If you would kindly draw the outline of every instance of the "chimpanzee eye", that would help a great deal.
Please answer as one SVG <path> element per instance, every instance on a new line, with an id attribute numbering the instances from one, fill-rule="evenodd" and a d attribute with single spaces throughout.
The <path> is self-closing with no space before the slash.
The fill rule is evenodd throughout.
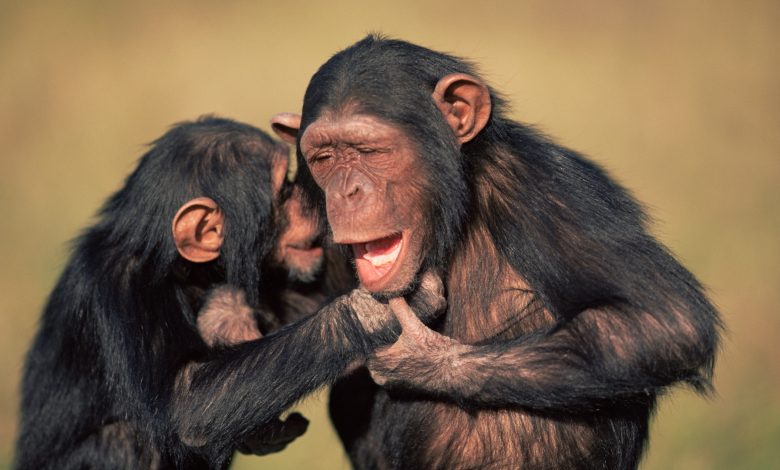
<path id="1" fill-rule="evenodd" d="M 310 164 L 319 163 L 323 163 L 328 160 L 332 158 L 332 155 L 328 154 L 317 154 L 319 155 L 314 155 L 308 160 Z"/>

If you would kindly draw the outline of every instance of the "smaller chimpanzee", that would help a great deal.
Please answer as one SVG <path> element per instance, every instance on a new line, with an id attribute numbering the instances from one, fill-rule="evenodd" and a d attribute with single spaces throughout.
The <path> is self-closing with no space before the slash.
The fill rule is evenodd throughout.
<path id="1" fill-rule="evenodd" d="M 27 359 L 22 386 L 21 423 L 16 455 L 16 468 L 223 468 L 237 448 L 260 454 L 278 450 L 305 431 L 307 421 L 296 414 L 283 423 L 274 417 L 299 396 L 282 397 L 271 409 L 256 401 L 258 421 L 250 427 L 254 414 L 235 410 L 246 404 L 249 385 L 231 395 L 219 395 L 224 404 L 217 412 L 229 422 L 223 426 L 209 426 L 208 437 L 185 428 L 186 412 L 177 412 L 177 403 L 212 403 L 218 399 L 190 388 L 193 372 L 221 357 L 213 376 L 229 372 L 231 344 L 256 338 L 311 312 L 352 282 L 338 259 L 322 251 L 320 222 L 302 206 L 298 189 L 286 178 L 288 149 L 256 128 L 226 119 L 206 117 L 175 126 L 153 144 L 120 190 L 107 201 L 96 223 L 77 240 L 72 255 L 49 300 Z M 260 363 L 274 348 L 258 343 L 251 351 Z M 327 276 L 316 278 L 320 270 L 327 270 Z M 242 428 L 228 420 L 242 420 Z"/>

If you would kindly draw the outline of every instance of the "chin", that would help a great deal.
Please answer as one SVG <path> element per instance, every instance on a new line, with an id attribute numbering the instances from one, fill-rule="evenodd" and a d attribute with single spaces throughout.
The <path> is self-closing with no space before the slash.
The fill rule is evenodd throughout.
<path id="1" fill-rule="evenodd" d="M 389 279 L 384 283 L 380 285 L 367 285 L 361 281 L 361 286 L 373 294 L 373 296 L 379 299 L 386 300 L 397 297 L 401 297 L 406 295 L 413 291 L 416 285 L 417 276 L 413 272 L 408 275 L 400 276 L 396 278 Z"/>

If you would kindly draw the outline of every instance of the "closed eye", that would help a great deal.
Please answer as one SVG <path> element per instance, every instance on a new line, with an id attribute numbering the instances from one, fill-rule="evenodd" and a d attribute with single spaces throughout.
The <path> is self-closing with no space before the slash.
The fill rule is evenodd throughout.
<path id="1" fill-rule="evenodd" d="M 308 159 L 308 163 L 310 164 L 317 163 L 321 163 L 333 157 L 329 154 L 315 154 Z"/>

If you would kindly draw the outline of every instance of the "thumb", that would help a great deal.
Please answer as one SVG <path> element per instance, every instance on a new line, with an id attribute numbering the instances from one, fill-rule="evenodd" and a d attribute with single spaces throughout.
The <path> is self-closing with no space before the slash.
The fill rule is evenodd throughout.
<path id="1" fill-rule="evenodd" d="M 421 321 L 414 311 L 410 308 L 405 299 L 401 297 L 397 297 L 389 300 L 389 305 L 394 313 L 402 328 L 404 333 L 411 334 L 421 334 L 427 328 Z"/>
<path id="2" fill-rule="evenodd" d="M 284 427 L 284 435 L 290 438 L 298 437 L 304 434 L 308 427 L 310 421 L 298 412 L 294 412 L 289 415 L 283 423 Z"/>

